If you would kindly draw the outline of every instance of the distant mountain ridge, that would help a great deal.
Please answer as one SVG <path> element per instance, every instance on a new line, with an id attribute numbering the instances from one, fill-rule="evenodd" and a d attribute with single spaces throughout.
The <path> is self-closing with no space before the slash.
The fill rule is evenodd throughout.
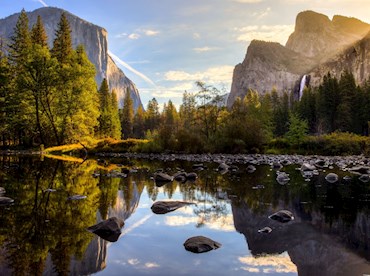
<path id="1" fill-rule="evenodd" d="M 27 13 L 29 19 L 30 29 L 36 21 L 39 14 L 42 18 L 49 41 L 50 46 L 55 38 L 55 31 L 60 19 L 61 13 L 66 12 L 67 18 L 70 24 L 73 48 L 80 44 L 84 45 L 87 54 L 91 62 L 95 65 L 96 71 L 96 81 L 99 86 L 104 78 L 107 78 L 110 89 L 115 89 L 118 98 L 119 106 L 123 107 L 123 100 L 127 90 L 129 91 L 134 103 L 135 110 L 142 105 L 138 89 L 132 81 L 128 79 L 121 69 L 117 67 L 113 60 L 108 53 L 108 48 L 107 31 L 103 28 L 86 21 L 68 12 L 58 8 L 50 7 L 45 7 Z M 0 36 L 8 40 L 12 36 L 14 28 L 18 19 L 19 13 L 0 19 Z"/>
<path id="2" fill-rule="evenodd" d="M 243 97 L 249 89 L 257 90 L 261 95 L 272 90 L 294 92 L 303 75 L 310 75 L 310 84 L 317 85 L 325 74 L 329 72 L 333 75 L 339 77 L 344 70 L 348 70 L 354 73 L 356 81 L 361 85 L 370 75 L 370 46 L 369 41 L 370 33 L 370 25 L 355 18 L 346 17 L 337 15 L 331 20 L 325 15 L 310 11 L 305 11 L 297 14 L 295 29 L 284 46 L 277 43 L 260 41 L 255 40 L 250 43 L 244 61 L 236 66 L 234 70 L 231 90 L 228 100 L 229 108 L 237 97 Z"/>

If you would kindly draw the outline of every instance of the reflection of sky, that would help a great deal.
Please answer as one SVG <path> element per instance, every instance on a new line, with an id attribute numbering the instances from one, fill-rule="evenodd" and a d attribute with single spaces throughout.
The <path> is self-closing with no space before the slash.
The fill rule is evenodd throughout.
<path id="1" fill-rule="evenodd" d="M 260 273 L 260 272 L 267 273 L 297 273 L 297 268 L 292 262 L 288 254 L 286 253 L 279 255 L 273 255 L 258 257 L 248 256 L 240 257 L 239 260 L 242 264 L 241 269 L 249 272 Z"/>
<path id="2" fill-rule="evenodd" d="M 107 255 L 106 268 L 97 274 L 106 275 L 188 275 L 192 274 L 201 275 L 254 275 L 266 273 L 270 275 L 280 275 L 285 274 L 296 275 L 295 265 L 290 260 L 288 255 L 255 258 L 250 255 L 245 237 L 235 231 L 230 205 L 224 201 L 218 203 L 227 205 L 226 215 L 210 216 L 208 221 L 199 226 L 199 221 L 203 214 L 196 215 L 194 211 L 199 210 L 201 204 L 187 206 L 165 215 L 157 215 L 152 213 L 150 207 L 153 203 L 145 189 L 141 195 L 139 207 L 125 222 L 123 233 L 117 242 L 109 245 Z M 183 246 L 184 241 L 190 237 L 198 235 L 206 236 L 222 244 L 220 249 L 203 254 L 195 254 L 186 251 Z M 170 200 L 183 200 L 181 193 L 177 189 Z M 168 200 L 167 196 L 159 191 L 157 200 Z"/>

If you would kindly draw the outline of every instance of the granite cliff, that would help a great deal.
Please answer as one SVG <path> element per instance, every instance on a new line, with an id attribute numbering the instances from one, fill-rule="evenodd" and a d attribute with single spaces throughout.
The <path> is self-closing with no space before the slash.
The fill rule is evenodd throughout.
<path id="1" fill-rule="evenodd" d="M 307 11 L 297 14 L 295 29 L 284 46 L 274 42 L 252 41 L 249 46 L 244 61 L 235 67 L 230 94 L 228 100 L 229 108 L 237 97 L 243 97 L 249 89 L 257 90 L 261 95 L 275 88 L 279 91 L 286 91 L 296 93 L 303 75 L 310 75 L 310 83 L 316 85 L 320 82 L 323 76 L 329 72 L 338 77 L 345 70 L 351 71 L 360 85 L 369 77 L 370 25 L 357 19 L 335 15 L 331 21 L 327 16 L 311 11 Z"/>
<path id="2" fill-rule="evenodd" d="M 122 107 L 125 94 L 128 89 L 133 100 L 135 109 L 142 105 L 138 90 L 133 82 L 127 78 L 121 69 L 117 67 L 113 60 L 108 53 L 108 48 L 107 31 L 103 28 L 86 21 L 66 11 L 68 22 L 69 21 L 72 33 L 72 42 L 74 47 L 80 44 L 84 45 L 87 54 L 91 62 L 95 65 L 96 71 L 96 80 L 98 87 L 104 78 L 107 78 L 110 89 L 115 89 L 117 94 L 120 107 Z M 48 7 L 44 7 L 31 12 L 27 13 L 29 19 L 30 27 L 36 22 L 38 14 L 42 17 L 49 41 L 50 46 L 55 38 L 55 30 L 60 19 L 61 14 L 65 11 L 58 8 Z M 17 13 L 0 20 L 0 37 L 8 39 L 12 36 L 19 14 Z"/>

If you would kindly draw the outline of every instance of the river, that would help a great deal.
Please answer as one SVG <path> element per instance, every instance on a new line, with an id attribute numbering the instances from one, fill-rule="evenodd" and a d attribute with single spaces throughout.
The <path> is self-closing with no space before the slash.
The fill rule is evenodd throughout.
<path id="1" fill-rule="evenodd" d="M 183 160 L 168 160 L 121 158 L 111 158 L 84 160 L 68 157 L 61 160 L 36 156 L 2 156 L 0 160 L 0 185 L 7 191 L 3 196 L 14 199 L 14 204 L 0 206 L 0 275 L 236 275 L 365 275 L 370 273 L 370 183 L 360 179 L 359 175 L 350 172 L 343 164 L 329 161 L 309 175 L 302 175 L 301 164 L 287 162 L 280 168 L 271 163 L 254 161 L 238 162 L 226 172 L 220 173 L 216 162 L 204 162 L 201 169 L 193 167 L 194 162 Z M 125 223 L 118 241 L 109 242 L 88 231 L 87 228 L 110 217 L 120 217 Z M 192 236 L 203 236 L 213 239 L 222 245 L 219 249 L 200 254 L 195 254 L 185 250 L 183 243 Z M 175 181 L 162 185 L 154 182 L 152 174 L 159 169 L 172 176 L 178 171 L 197 172 L 197 180 L 183 183 Z M 166 214 L 154 214 L 151 209 L 152 204 L 161 200 L 179 200 L 195 203 Z M 289 210 L 294 214 L 294 220 L 284 223 L 272 220 L 268 216 L 280 210 Z M 338 176 L 339 180 L 330 184 L 325 178 L 330 171 Z M 283 171 L 288 177 L 286 182 L 279 184 L 276 178 Z M 263 227 L 270 227 L 271 233 L 259 233 Z M 72 195 L 81 195 L 80 200 L 69 200 Z M 247 172 L 248 165 L 253 165 L 257 170 Z"/>

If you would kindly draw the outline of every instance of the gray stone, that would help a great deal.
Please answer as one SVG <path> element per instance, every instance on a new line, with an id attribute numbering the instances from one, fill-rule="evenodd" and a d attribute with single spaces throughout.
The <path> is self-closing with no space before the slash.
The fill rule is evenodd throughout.
<path id="1" fill-rule="evenodd" d="M 258 230 L 258 233 L 262 233 L 267 234 L 272 232 L 272 229 L 269 227 L 265 227 L 263 228 Z"/>
<path id="2" fill-rule="evenodd" d="M 155 182 L 172 182 L 174 178 L 171 176 L 165 173 L 159 172 L 154 174 L 154 178 Z"/>
<path id="3" fill-rule="evenodd" d="M 337 174 L 333 173 L 329 173 L 325 178 L 327 182 L 332 183 L 333 183 L 337 182 L 339 178 Z"/>
<path id="4" fill-rule="evenodd" d="M 177 210 L 177 209 L 185 206 L 194 204 L 195 203 L 180 201 L 158 201 L 154 203 L 151 208 L 152 212 L 156 214 L 164 214 Z"/>
<path id="5" fill-rule="evenodd" d="M 108 241 L 113 242 L 117 241 L 121 233 L 121 229 L 124 225 L 124 221 L 123 220 L 116 217 L 112 217 L 95 225 L 89 227 L 88 230 L 93 233 Z"/>
<path id="6" fill-rule="evenodd" d="M 13 203 L 14 203 L 14 199 L 7 197 L 0 197 L 0 206 L 9 205 Z"/>
<path id="7" fill-rule="evenodd" d="M 270 219 L 283 223 L 286 223 L 291 221 L 294 220 L 294 216 L 293 216 L 292 212 L 291 212 L 287 210 L 281 210 L 269 216 Z"/>
<path id="8" fill-rule="evenodd" d="M 188 239 L 183 244 L 186 250 L 195 253 L 204 253 L 213 250 L 215 250 L 221 247 L 221 244 L 209 238 L 202 236 L 196 236 Z"/>

